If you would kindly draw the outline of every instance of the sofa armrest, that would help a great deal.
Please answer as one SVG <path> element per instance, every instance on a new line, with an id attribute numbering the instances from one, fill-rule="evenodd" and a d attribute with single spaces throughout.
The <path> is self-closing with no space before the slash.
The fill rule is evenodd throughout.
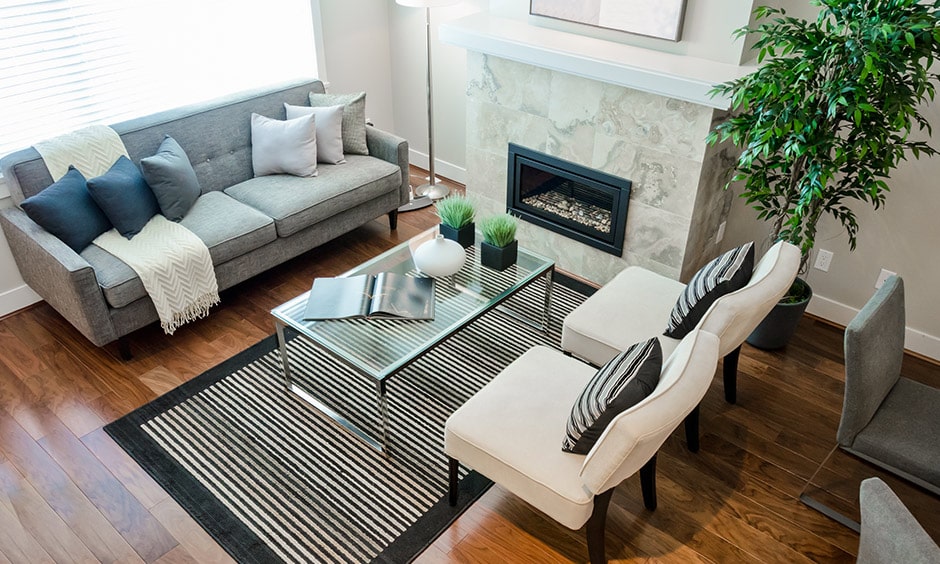
<path id="1" fill-rule="evenodd" d="M 370 155 L 399 166 L 401 170 L 402 183 L 400 189 L 400 204 L 408 203 L 410 197 L 409 170 L 409 150 L 407 140 L 371 126 L 366 127 L 367 145 Z"/>
<path id="2" fill-rule="evenodd" d="M 30 287 L 97 346 L 103 346 L 117 338 L 105 300 L 92 267 L 88 262 L 59 239 L 34 222 L 20 208 L 0 209 L 0 223 L 17 265 L 24 280 Z"/>

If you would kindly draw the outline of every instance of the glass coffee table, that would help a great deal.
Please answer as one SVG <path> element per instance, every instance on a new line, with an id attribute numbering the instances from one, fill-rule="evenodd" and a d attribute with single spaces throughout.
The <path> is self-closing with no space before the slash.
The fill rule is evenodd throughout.
<path id="1" fill-rule="evenodd" d="M 519 247 L 517 264 L 499 272 L 480 264 L 479 247 L 467 248 L 467 259 L 462 269 L 453 276 L 436 279 L 435 285 L 435 319 L 428 321 L 400 320 L 347 320 L 303 321 L 309 291 L 272 310 L 275 324 L 286 386 L 309 404 L 375 449 L 388 456 L 389 445 L 386 385 L 391 377 L 485 313 L 497 307 L 521 321 L 547 332 L 550 318 L 554 261 Z M 284 332 L 288 327 L 375 384 L 380 436 L 373 436 L 317 398 L 314 392 L 293 377 Z M 436 227 L 341 275 L 348 276 L 389 272 L 420 276 L 412 260 L 413 249 L 436 235 Z M 540 278 L 545 280 L 544 306 L 537 320 L 499 305 L 507 299 Z"/>

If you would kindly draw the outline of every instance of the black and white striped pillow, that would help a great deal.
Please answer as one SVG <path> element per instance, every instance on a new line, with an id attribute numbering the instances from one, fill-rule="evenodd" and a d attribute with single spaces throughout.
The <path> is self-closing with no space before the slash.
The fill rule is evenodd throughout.
<path id="1" fill-rule="evenodd" d="M 598 440 L 610 422 L 619 414 L 635 405 L 651 394 L 658 383 L 663 362 L 661 344 L 656 336 L 648 340 L 634 344 L 606 364 L 594 375 L 572 407 L 562 445 L 563 451 L 586 455 Z"/>
<path id="2" fill-rule="evenodd" d="M 753 242 L 749 242 L 718 257 L 700 269 L 694 276 L 678 299 L 672 311 L 664 335 L 674 338 L 680 339 L 693 330 L 715 300 L 724 295 L 735 291 L 747 285 L 753 272 L 754 260 Z"/>

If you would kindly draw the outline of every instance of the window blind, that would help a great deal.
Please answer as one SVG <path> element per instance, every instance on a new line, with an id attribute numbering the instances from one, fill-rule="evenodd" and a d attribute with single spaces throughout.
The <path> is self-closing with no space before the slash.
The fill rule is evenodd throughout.
<path id="1" fill-rule="evenodd" d="M 38 141 L 94 123 L 109 124 L 222 95 L 290 80 L 317 76 L 313 17 L 310 0 L 266 0 L 262 3 L 213 0 L 0 0 L 0 155 L 29 146 Z"/>

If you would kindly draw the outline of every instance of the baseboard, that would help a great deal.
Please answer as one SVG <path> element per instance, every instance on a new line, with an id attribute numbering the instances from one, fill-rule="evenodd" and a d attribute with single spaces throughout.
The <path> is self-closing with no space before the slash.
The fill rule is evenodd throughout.
<path id="1" fill-rule="evenodd" d="M 0 294 L 0 318 L 25 307 L 42 300 L 42 298 L 27 286 L 26 284 L 9 290 Z"/>
<path id="2" fill-rule="evenodd" d="M 435 161 L 435 174 L 465 185 L 466 183 L 466 169 L 442 160 L 438 158 Z M 427 170 L 429 161 L 428 155 L 417 151 L 413 149 L 409 149 L 409 163 Z"/>
<path id="3" fill-rule="evenodd" d="M 831 299 L 818 295 L 814 295 L 808 307 L 807 312 L 845 327 L 855 316 L 859 310 Z M 912 352 L 940 362 L 940 338 L 907 327 L 905 335 L 905 348 Z"/>

